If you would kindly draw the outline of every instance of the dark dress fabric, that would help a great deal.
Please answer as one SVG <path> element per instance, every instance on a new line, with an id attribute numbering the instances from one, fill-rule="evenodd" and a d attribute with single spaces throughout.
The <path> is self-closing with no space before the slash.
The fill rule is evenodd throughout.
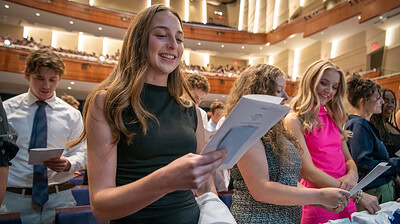
<path id="1" fill-rule="evenodd" d="M 389 134 L 391 140 L 390 144 L 387 143 L 385 144 L 389 153 L 390 157 L 396 157 L 395 153 L 400 150 L 400 134 L 396 134 L 390 133 Z M 386 123 L 391 126 L 399 131 L 400 131 L 399 129 L 398 129 L 392 124 L 388 122 Z"/>
<path id="2" fill-rule="evenodd" d="M 301 223 L 302 206 L 284 206 L 259 202 L 252 197 L 249 191 L 237 165 L 235 165 L 231 171 L 231 176 L 233 180 L 234 194 L 233 194 L 231 211 L 235 219 L 238 224 L 260 224 L 265 223 L 288 224 Z M 296 187 L 299 179 L 301 164 L 301 160 L 299 155 L 293 144 L 287 141 L 290 149 L 287 155 L 288 161 L 281 163 L 278 156 L 276 156 L 273 152 L 270 144 L 264 144 L 266 156 L 268 161 L 269 177 L 270 181 L 277 182 L 286 185 Z"/>
<path id="3" fill-rule="evenodd" d="M 145 84 L 142 95 L 142 102 L 146 109 L 150 112 L 157 118 L 158 122 L 153 121 L 149 121 L 149 127 L 146 135 L 143 135 L 139 125 L 133 122 L 135 116 L 133 110 L 129 107 L 123 113 L 124 122 L 128 130 L 136 134 L 132 143 L 128 145 L 125 138 L 121 134 L 121 139 L 117 146 L 117 162 L 116 185 L 119 186 L 134 182 L 167 165 L 176 159 L 188 153 L 195 153 L 197 143 L 195 134 L 197 126 L 197 117 L 195 107 L 185 108 L 179 105 L 169 93 L 167 87 L 163 87 Z M 193 194 L 191 190 L 171 192 L 143 209 L 131 215 L 111 222 L 112 223 L 133 223 L 137 224 L 146 223 L 158 224 L 159 223 L 193 224 L 197 223 L 200 211 Z"/>
<path id="4" fill-rule="evenodd" d="M 0 166 L 9 166 L 11 165 L 10 160 L 12 160 L 18 152 L 19 148 L 16 144 L 16 142 L 18 135 L 16 131 L 8 122 L 5 110 L 4 110 L 1 98 L 0 99 Z"/>

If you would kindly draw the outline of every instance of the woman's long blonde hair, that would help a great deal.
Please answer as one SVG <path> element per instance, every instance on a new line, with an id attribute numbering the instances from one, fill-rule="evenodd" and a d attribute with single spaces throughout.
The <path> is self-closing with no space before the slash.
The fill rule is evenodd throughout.
<path id="1" fill-rule="evenodd" d="M 279 76 L 285 77 L 284 73 L 274 66 L 263 64 L 257 64 L 259 65 L 252 66 L 243 71 L 240 76 L 235 82 L 230 92 L 225 109 L 225 116 L 229 115 L 242 96 L 249 94 L 255 94 L 276 95 L 277 83 L 276 81 Z M 287 153 L 289 149 L 286 139 L 292 142 L 299 151 L 301 149 L 294 136 L 289 133 L 285 128 L 282 120 L 281 120 L 271 128 L 262 139 L 263 143 L 271 144 L 273 153 L 278 156 L 281 162 L 287 161 Z"/>
<path id="2" fill-rule="evenodd" d="M 182 22 L 177 12 L 170 8 L 160 5 L 154 5 L 139 12 L 132 22 L 125 35 L 120 58 L 117 65 L 111 74 L 92 91 L 88 96 L 83 109 L 83 117 L 85 122 L 88 117 L 88 111 L 89 105 L 93 104 L 98 93 L 103 90 L 106 91 L 104 103 L 104 116 L 112 131 L 112 140 L 111 144 L 116 144 L 120 139 L 121 132 L 126 138 L 129 145 L 132 141 L 135 133 L 130 132 L 125 126 L 122 116 L 123 111 L 130 106 L 134 112 L 136 118 L 131 122 L 140 124 L 141 130 L 145 136 L 148 129 L 148 122 L 151 120 L 157 121 L 155 116 L 145 109 L 141 101 L 141 96 L 146 79 L 146 72 L 149 66 L 148 46 L 149 28 L 153 18 L 158 12 L 164 11 L 168 11 L 177 17 L 182 27 Z M 176 69 L 168 75 L 168 79 L 167 84 L 170 95 L 176 100 L 178 104 L 184 107 L 190 106 L 181 97 L 184 88 L 189 93 L 188 87 L 180 71 L 180 64 Z M 80 137 L 69 144 L 71 147 L 86 139 L 86 123 L 84 129 Z"/>
<path id="3" fill-rule="evenodd" d="M 320 101 L 317 92 L 317 87 L 325 71 L 331 69 L 337 71 L 340 75 L 340 82 L 335 95 L 325 106 L 326 111 L 336 124 L 343 137 L 346 138 L 347 135 L 343 128 L 343 126 L 346 121 L 346 115 L 343 104 L 344 97 L 346 88 L 346 84 L 343 72 L 335 65 L 331 62 L 326 60 L 318 60 L 311 64 L 307 69 L 300 83 L 300 85 L 295 96 L 292 101 L 291 106 L 292 110 L 302 123 L 304 131 L 312 132 L 314 128 L 322 125 L 318 119 L 318 115 L 320 108 Z"/>

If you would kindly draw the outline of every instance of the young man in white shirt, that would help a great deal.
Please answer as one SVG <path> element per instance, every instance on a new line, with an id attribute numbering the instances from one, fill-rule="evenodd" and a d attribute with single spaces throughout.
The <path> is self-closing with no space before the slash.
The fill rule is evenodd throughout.
<path id="1" fill-rule="evenodd" d="M 199 107 L 199 105 L 204 98 L 208 93 L 210 89 L 210 85 L 206 77 L 202 75 L 198 74 L 194 74 L 186 77 L 187 82 L 195 101 L 196 106 L 199 108 L 202 118 L 204 129 L 210 132 L 216 130 L 210 130 L 208 124 L 207 114 L 204 110 Z M 220 169 L 215 171 L 212 176 L 217 192 L 227 191 L 230 179 L 230 175 L 228 170 L 225 169 L 223 170 Z M 210 139 L 206 139 L 207 143 Z M 185 97 L 189 99 L 188 95 Z"/>
<path id="2" fill-rule="evenodd" d="M 0 209 L 0 213 L 20 212 L 23 223 L 53 223 L 55 218 L 55 208 L 75 206 L 76 202 L 71 192 L 72 184 L 66 183 L 74 177 L 74 172 L 84 168 L 86 161 L 85 143 L 66 150 L 67 142 L 78 137 L 83 129 L 83 123 L 81 113 L 56 96 L 55 92 L 65 68 L 61 58 L 49 49 L 43 49 L 31 53 L 28 58 L 24 77 L 29 81 L 29 90 L 4 102 L 4 107 L 10 123 L 19 133 L 17 144 L 20 148 L 15 158 L 11 161 L 13 165 L 9 167 L 9 177 L 4 201 Z M 61 157 L 47 160 L 41 168 L 28 164 L 29 152 L 31 148 L 63 148 L 64 152 Z"/>
<path id="3" fill-rule="evenodd" d="M 208 122 L 208 129 L 209 131 L 213 131 L 217 130 L 217 126 L 218 122 L 221 118 L 224 110 L 224 105 L 223 103 L 218 101 L 219 102 L 213 102 L 210 107 L 211 117 L 209 121 Z"/>

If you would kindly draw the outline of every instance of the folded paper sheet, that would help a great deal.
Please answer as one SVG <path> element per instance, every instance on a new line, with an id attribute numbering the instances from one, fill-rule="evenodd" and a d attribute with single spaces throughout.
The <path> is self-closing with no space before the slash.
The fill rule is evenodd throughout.
<path id="1" fill-rule="evenodd" d="M 202 153 L 204 153 L 224 148 L 228 149 L 227 159 L 225 161 L 220 167 L 220 169 L 231 169 L 237 162 L 252 145 L 269 131 L 269 129 L 285 116 L 289 112 L 290 108 L 279 104 L 283 98 L 265 95 L 247 95 L 242 97 L 217 132 L 208 143 Z"/>
<path id="2" fill-rule="evenodd" d="M 29 156 L 28 164 L 33 165 L 43 165 L 43 162 L 53 158 L 57 158 L 61 157 L 62 153 L 63 153 L 64 149 L 60 148 L 33 148 L 35 149 L 30 149 Z"/>

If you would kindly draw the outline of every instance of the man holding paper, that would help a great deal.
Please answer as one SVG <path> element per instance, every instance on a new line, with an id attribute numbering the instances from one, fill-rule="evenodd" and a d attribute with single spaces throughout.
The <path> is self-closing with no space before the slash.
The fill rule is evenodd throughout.
<path id="1" fill-rule="evenodd" d="M 55 208 L 75 206 L 76 202 L 71 193 L 72 184 L 67 183 L 74 175 L 74 171 L 83 169 L 86 162 L 85 143 L 66 150 L 67 142 L 79 136 L 83 127 L 82 118 L 80 112 L 69 105 L 55 95 L 55 91 L 64 72 L 64 65 L 60 57 L 48 49 L 42 49 L 31 53 L 28 58 L 24 77 L 29 81 L 29 91 L 19 95 L 4 102 L 4 107 L 10 123 L 19 133 L 17 143 L 20 149 L 15 158 L 11 161 L 13 165 L 9 169 L 8 183 L 4 200 L 0 209 L 0 213 L 20 212 L 23 223 L 53 223 L 55 216 Z M 29 163 L 30 157 L 34 157 L 36 153 L 54 153 L 58 150 L 53 158 Z M 43 164 L 41 165 L 30 165 L 32 164 Z"/>

